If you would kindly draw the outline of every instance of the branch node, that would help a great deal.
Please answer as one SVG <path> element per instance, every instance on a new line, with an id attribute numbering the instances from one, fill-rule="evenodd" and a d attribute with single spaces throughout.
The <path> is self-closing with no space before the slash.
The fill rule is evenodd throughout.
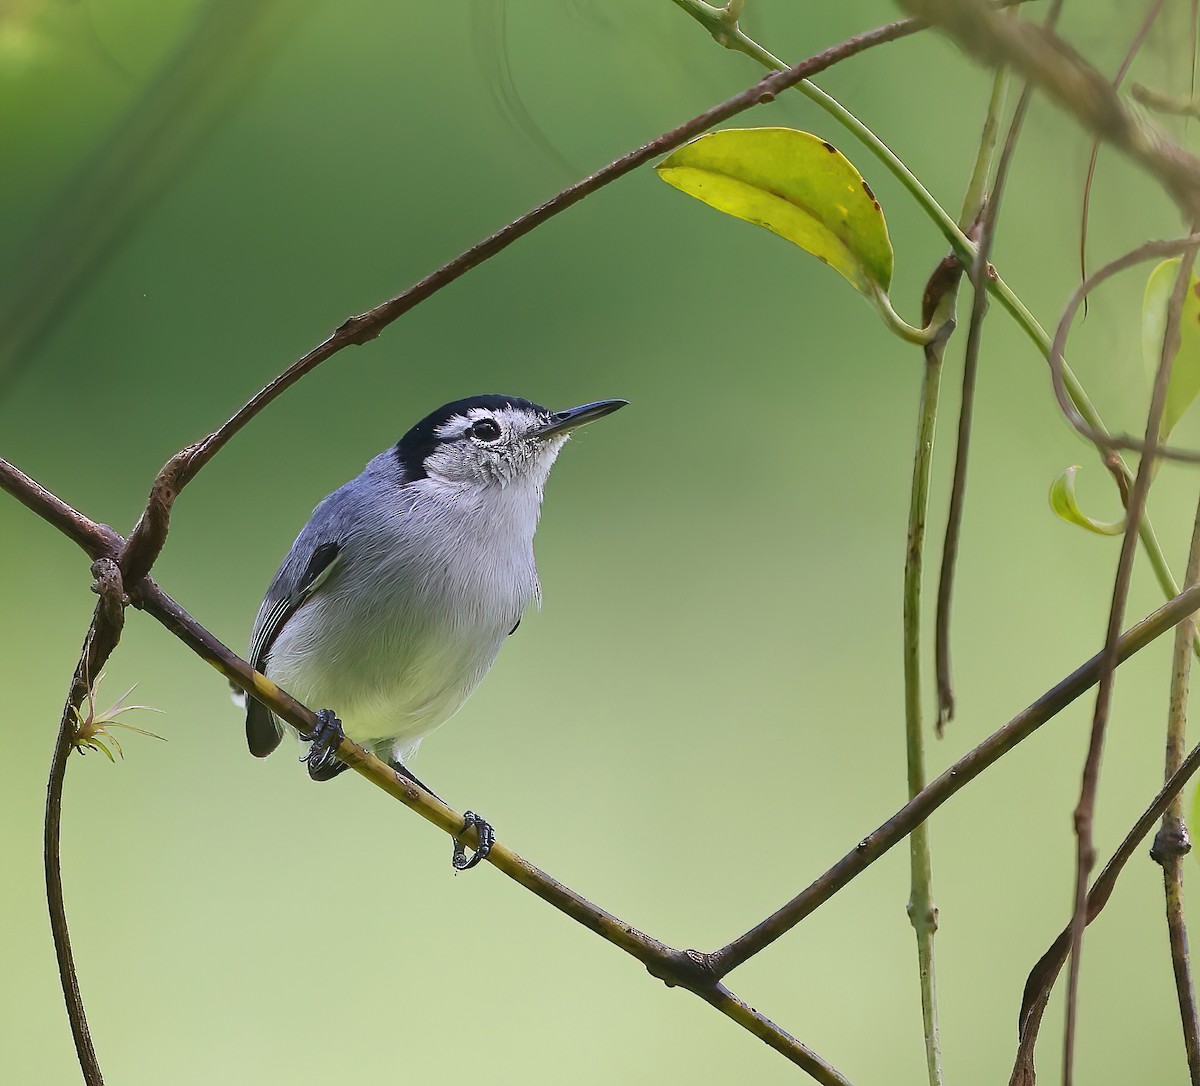
<path id="1" fill-rule="evenodd" d="M 125 590 L 119 565 L 114 559 L 105 557 L 96 560 L 90 568 L 95 579 L 90 589 L 101 598 L 106 619 L 118 628 L 122 625 L 124 608 L 130 604 L 130 599 Z"/>
<path id="2" fill-rule="evenodd" d="M 670 987 L 682 987 L 692 991 L 712 990 L 721 979 L 717 955 L 693 949 L 678 950 L 670 949 L 657 961 L 647 963 L 647 971 Z"/>
<path id="3" fill-rule="evenodd" d="M 1171 820 L 1162 826 L 1156 835 L 1149 854 L 1153 861 L 1164 867 L 1171 861 L 1187 855 L 1191 850 L 1192 846 L 1186 826 L 1181 820 Z"/>
<path id="4" fill-rule="evenodd" d="M 911 924 L 915 928 L 936 932 L 939 926 L 939 908 L 931 903 L 926 908 L 918 909 L 914 902 L 910 900 L 906 907 L 906 912 Z"/>
<path id="5" fill-rule="evenodd" d="M 361 346 L 377 338 L 387 323 L 380 320 L 377 312 L 351 316 L 336 329 L 335 336 L 349 344 Z"/>

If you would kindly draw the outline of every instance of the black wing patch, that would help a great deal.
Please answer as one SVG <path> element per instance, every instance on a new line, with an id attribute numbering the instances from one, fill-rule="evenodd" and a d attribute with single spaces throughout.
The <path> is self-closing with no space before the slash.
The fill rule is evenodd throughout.
<path id="1" fill-rule="evenodd" d="M 338 542 L 328 541 L 316 547 L 294 591 L 276 601 L 256 632 L 251 651 L 251 665 L 261 672 L 269 657 L 272 646 L 287 622 L 329 576 L 335 564 L 340 548 Z"/>
<path id="2" fill-rule="evenodd" d="M 274 603 L 255 632 L 249 662 L 259 673 L 264 671 L 274 643 L 287 622 L 326 580 L 335 566 L 341 545 L 334 541 L 328 541 L 316 546 L 294 591 L 283 596 Z M 255 757 L 265 757 L 277 747 L 282 735 L 281 729 L 267 707 L 248 695 L 246 699 L 247 718 L 246 723 L 247 740 L 250 751 Z"/>

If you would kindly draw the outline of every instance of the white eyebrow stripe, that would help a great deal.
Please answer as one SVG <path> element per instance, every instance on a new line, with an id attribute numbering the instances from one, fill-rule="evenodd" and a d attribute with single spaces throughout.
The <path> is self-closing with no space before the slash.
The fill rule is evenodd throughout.
<path id="1" fill-rule="evenodd" d="M 456 414 L 441 424 L 434 432 L 435 438 L 441 442 L 462 437 L 473 423 L 482 419 L 494 420 L 504 433 L 510 433 L 524 413 L 520 410 L 509 407 L 493 409 L 482 407 L 472 407 L 464 414 Z"/>
<path id="2" fill-rule="evenodd" d="M 439 426 L 435 432 L 435 436 L 440 440 L 445 440 L 461 436 L 469 426 L 472 421 L 465 415 L 455 415 Z"/>

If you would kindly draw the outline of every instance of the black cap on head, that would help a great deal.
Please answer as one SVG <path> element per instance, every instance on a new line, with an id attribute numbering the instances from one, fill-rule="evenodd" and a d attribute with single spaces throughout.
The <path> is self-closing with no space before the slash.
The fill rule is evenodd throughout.
<path id="1" fill-rule="evenodd" d="M 405 472 L 406 481 L 412 481 L 427 477 L 424 465 L 426 459 L 438 445 L 437 430 L 452 417 L 465 414 L 473 409 L 498 410 L 504 408 L 514 408 L 534 413 L 549 414 L 547 409 L 524 398 L 502 395 L 481 395 L 450 402 L 436 409 L 411 428 L 400 440 L 395 447 L 396 454 Z"/>

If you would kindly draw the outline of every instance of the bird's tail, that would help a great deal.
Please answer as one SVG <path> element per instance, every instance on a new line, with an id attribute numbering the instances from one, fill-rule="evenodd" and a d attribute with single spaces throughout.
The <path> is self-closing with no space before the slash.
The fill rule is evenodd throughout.
<path id="1" fill-rule="evenodd" d="M 282 738 L 282 730 L 269 709 L 251 697 L 246 697 L 246 735 L 250 753 L 256 757 L 266 757 L 277 748 Z"/>

